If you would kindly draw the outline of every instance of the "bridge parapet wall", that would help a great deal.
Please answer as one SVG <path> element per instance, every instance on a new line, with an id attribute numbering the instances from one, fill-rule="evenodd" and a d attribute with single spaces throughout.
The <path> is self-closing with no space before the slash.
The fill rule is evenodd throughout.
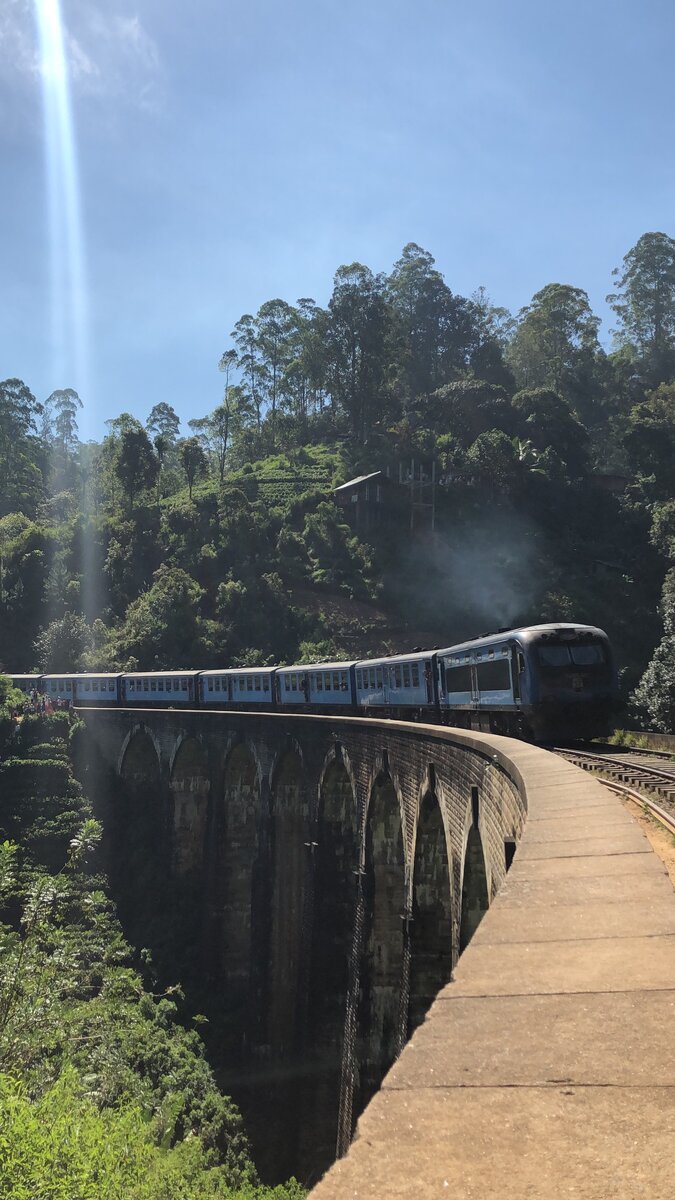
<path id="1" fill-rule="evenodd" d="M 159 921 L 180 977 L 204 982 L 198 1010 L 208 1012 L 216 1058 L 233 1079 L 260 1077 L 261 1089 L 252 1090 L 251 1106 L 265 1142 L 281 1111 L 295 1116 L 272 1149 L 278 1174 L 297 1173 L 311 1181 L 350 1145 L 355 1115 L 364 1107 L 455 966 L 460 952 L 499 890 L 525 822 L 528 793 L 508 739 L 395 721 L 202 711 L 81 710 L 92 742 L 115 779 L 109 807 L 114 825 L 116 805 L 130 829 L 119 832 L 117 856 L 129 860 L 131 903 L 142 926 L 153 928 Z M 141 845 L 161 869 L 146 886 Z M 157 911 L 142 914 L 154 886 L 162 896 Z"/>

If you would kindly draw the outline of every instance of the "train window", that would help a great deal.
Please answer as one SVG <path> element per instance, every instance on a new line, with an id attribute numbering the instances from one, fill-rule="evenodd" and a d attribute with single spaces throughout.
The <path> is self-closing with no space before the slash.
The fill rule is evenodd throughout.
<path id="1" fill-rule="evenodd" d="M 207 680 L 207 688 L 209 692 L 213 692 L 214 688 L 214 683 L 213 679 L 209 677 Z"/>
<path id="2" fill-rule="evenodd" d="M 383 685 L 383 673 L 382 668 L 376 668 L 376 685 L 378 689 L 382 689 Z"/>
<path id="3" fill-rule="evenodd" d="M 88 693 L 91 689 L 91 681 L 89 680 L 85 680 L 84 685 L 84 690 Z"/>
<path id="4" fill-rule="evenodd" d="M 510 691 L 511 682 L 508 662 L 502 659 L 490 661 L 483 661 L 476 666 L 479 691 Z"/>
<path id="5" fill-rule="evenodd" d="M 415 664 L 411 664 L 411 685 L 414 689 L 419 687 L 419 667 L 417 663 L 413 663 Z"/>
<path id="6" fill-rule="evenodd" d="M 470 662 L 470 655 L 466 654 L 464 657 L 464 662 L 465 664 Z"/>
<path id="7" fill-rule="evenodd" d="M 332 682 L 333 690 L 336 691 L 340 690 L 340 676 L 339 672 L 334 672 L 332 678 Z"/>
<path id="8" fill-rule="evenodd" d="M 394 685 L 396 689 L 401 688 L 401 667 L 397 664 L 393 669 Z"/>
<path id="9" fill-rule="evenodd" d="M 164 690 L 164 681 L 165 680 L 162 679 L 158 680 L 158 691 L 163 692 Z M 167 681 L 167 692 L 170 688 L 169 681 Z"/>
<path id="10" fill-rule="evenodd" d="M 408 689 L 410 686 L 410 672 L 409 665 L 405 664 L 402 669 L 403 687 Z"/>
<path id="11" fill-rule="evenodd" d="M 599 643 L 589 643 L 591 644 L 572 646 L 570 647 L 572 660 L 575 665 L 582 666 L 593 665 L 604 662 L 604 655 L 603 646 Z"/>
<path id="12" fill-rule="evenodd" d="M 342 691 L 348 691 L 348 676 L 347 672 L 340 672 L 341 688 Z"/>
<path id="13" fill-rule="evenodd" d="M 542 665 L 552 667 L 563 667 L 569 665 L 570 659 L 569 647 L 565 645 L 548 644 L 540 646 L 538 650 L 539 661 Z"/>
<path id="14" fill-rule="evenodd" d="M 246 688 L 247 692 L 251 692 L 253 689 L 253 678 L 250 676 L 246 676 Z"/>
<path id="15" fill-rule="evenodd" d="M 108 683 L 108 691 L 112 693 L 113 692 L 115 691 L 115 681 L 111 679 Z"/>
<path id="16" fill-rule="evenodd" d="M 490 649 L 488 653 L 488 659 L 493 660 L 495 656 L 495 652 L 494 649 Z"/>
<path id="17" fill-rule="evenodd" d="M 254 680 L 255 684 L 255 690 L 259 692 L 260 690 L 261 692 L 261 679 L 259 675 L 256 675 Z"/>
<path id="18" fill-rule="evenodd" d="M 502 645 L 501 650 L 502 655 L 507 656 L 508 654 L 508 646 L 503 646 Z"/>
<path id="19" fill-rule="evenodd" d="M 97 692 L 99 692 L 99 680 L 93 680 L 92 683 L 92 691 Z"/>
<path id="20" fill-rule="evenodd" d="M 471 691 L 471 668 L 467 665 L 459 665 L 446 668 L 446 689 L 447 693 L 467 693 Z"/>
<path id="21" fill-rule="evenodd" d="M 143 683 L 143 688 L 144 692 L 148 692 L 149 690 L 149 680 L 144 678 Z"/>
<path id="22" fill-rule="evenodd" d="M 319 672 L 314 675 L 314 680 L 317 692 L 323 691 L 323 676 L 321 672 Z"/>
<path id="23" fill-rule="evenodd" d="M 180 682 L 181 690 L 184 691 L 188 691 L 188 681 L 186 678 L 182 678 Z"/>
<path id="24" fill-rule="evenodd" d="M 157 688 L 157 682 L 154 678 L 152 681 L 151 679 L 151 690 L 152 692 L 156 692 Z"/>
<path id="25" fill-rule="evenodd" d="M 525 672 L 525 661 L 523 653 L 519 650 L 517 655 L 518 663 L 518 670 L 521 675 Z"/>

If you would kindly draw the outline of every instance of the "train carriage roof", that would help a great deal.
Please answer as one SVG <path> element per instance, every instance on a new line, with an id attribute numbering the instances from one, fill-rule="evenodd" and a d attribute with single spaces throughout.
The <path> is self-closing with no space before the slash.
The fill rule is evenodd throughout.
<path id="1" fill-rule="evenodd" d="M 237 676 L 242 675 L 272 675 L 277 668 L 268 666 L 264 667 L 252 667 L 238 667 L 204 670 L 199 672 L 200 676 L 205 677 Z"/>
<path id="2" fill-rule="evenodd" d="M 177 678 L 186 677 L 195 677 L 202 673 L 195 669 L 183 669 L 185 670 L 147 671 L 122 672 L 123 678 L 164 678 L 173 677 Z"/>
<path id="3" fill-rule="evenodd" d="M 355 666 L 358 668 L 394 665 L 401 663 L 413 663 L 431 659 L 438 652 L 435 650 L 422 650 L 405 654 L 379 657 L 356 661 Z"/>
<path id="4" fill-rule="evenodd" d="M 278 668 L 278 673 L 297 673 L 326 671 L 345 671 L 356 665 L 356 660 L 346 660 L 339 662 L 323 662 L 307 664 L 292 665 Z"/>
<path id="5" fill-rule="evenodd" d="M 551 638 L 557 634 L 562 637 L 569 636 L 575 632 L 606 639 L 607 635 L 602 629 L 580 623 L 568 622 L 558 622 L 498 630 L 439 650 L 439 656 L 475 649 L 479 649 L 509 642 L 515 638 L 519 638 L 526 643 L 544 635 Z"/>

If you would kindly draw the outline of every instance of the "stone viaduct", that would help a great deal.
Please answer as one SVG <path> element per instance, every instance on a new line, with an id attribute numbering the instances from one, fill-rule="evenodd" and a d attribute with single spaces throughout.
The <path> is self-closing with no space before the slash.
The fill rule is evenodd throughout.
<path id="1" fill-rule="evenodd" d="M 310 1182 L 348 1147 L 356 1119 L 451 974 L 458 957 L 505 878 L 526 817 L 526 798 L 519 773 L 503 750 L 477 734 L 392 721 L 223 712 L 79 710 L 85 721 L 90 789 L 102 815 L 122 917 L 135 940 L 152 949 L 168 980 L 179 978 L 208 1020 L 205 1037 L 223 1084 L 243 1106 L 252 1129 L 256 1155 L 265 1167 L 265 1147 L 280 1176 L 294 1171 Z"/>

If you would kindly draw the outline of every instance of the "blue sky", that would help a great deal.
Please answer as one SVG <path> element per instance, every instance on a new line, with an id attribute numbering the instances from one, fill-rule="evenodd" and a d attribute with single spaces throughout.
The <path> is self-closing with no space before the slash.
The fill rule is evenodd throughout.
<path id="1" fill-rule="evenodd" d="M 549 281 L 567 282 L 587 289 L 607 343 L 612 320 L 604 302 L 613 269 L 645 230 L 673 231 L 675 168 L 672 146 L 672 55 L 675 15 L 671 0 L 481 0 L 408 0 L 246 0 L 61 0 L 78 157 L 86 288 L 88 367 L 80 366 L 68 338 L 54 345 L 42 82 L 33 0 L 3 0 L 0 9 L 0 377 L 21 376 L 41 400 L 57 387 L 76 386 L 83 397 L 82 435 L 101 437 L 105 420 L 126 409 L 143 418 L 156 401 L 167 400 L 185 421 L 215 408 L 223 387 L 216 365 L 236 320 L 269 298 L 310 296 L 326 304 L 336 267 L 357 260 L 387 272 L 409 240 L 431 251 L 452 290 L 467 295 L 483 284 L 494 301 L 516 311 Z"/>

